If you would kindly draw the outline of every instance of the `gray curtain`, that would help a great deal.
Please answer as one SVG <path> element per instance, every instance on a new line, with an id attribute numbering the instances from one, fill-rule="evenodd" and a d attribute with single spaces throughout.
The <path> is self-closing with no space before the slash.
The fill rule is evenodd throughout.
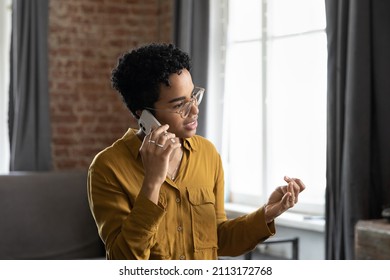
<path id="1" fill-rule="evenodd" d="M 32 1 L 18 0 L 13 0 L 12 7 L 12 28 L 10 74 L 9 122 L 10 144 L 11 149 L 10 158 L 10 170 L 28 171 L 39 170 L 51 170 L 51 135 L 49 115 L 48 74 L 48 0 L 36 0 Z"/>
<path id="2" fill-rule="evenodd" d="M 354 259 L 354 228 L 357 221 L 363 219 L 380 219 L 382 208 L 390 203 L 390 55 L 390 1 L 374 0 L 325 0 L 326 5 L 328 48 L 328 111 L 327 156 L 326 223 L 326 259 Z"/>
<path id="3" fill-rule="evenodd" d="M 196 133 L 204 136 L 206 131 L 205 123 L 206 115 L 207 91 L 208 60 L 209 28 L 209 0 L 175 0 L 174 43 L 175 45 L 190 55 L 192 62 L 192 70 L 191 72 L 194 84 L 198 86 L 206 88 L 206 93 L 202 102 L 199 108 L 201 112 L 198 119 L 199 127 Z"/>

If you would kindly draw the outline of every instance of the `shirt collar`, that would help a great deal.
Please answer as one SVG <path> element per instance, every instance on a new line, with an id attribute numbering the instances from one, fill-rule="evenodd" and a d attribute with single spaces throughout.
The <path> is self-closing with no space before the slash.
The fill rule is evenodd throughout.
<path id="1" fill-rule="evenodd" d="M 183 147 L 188 150 L 191 151 L 195 151 L 197 150 L 197 146 L 195 142 L 194 137 L 190 137 L 192 138 L 184 138 L 183 141 Z"/>
<path id="2" fill-rule="evenodd" d="M 139 150 L 141 146 L 142 142 L 141 141 L 136 134 L 137 130 L 138 129 L 129 128 L 128 130 L 123 137 L 123 139 L 127 147 L 134 158 L 137 158 L 139 155 Z"/>

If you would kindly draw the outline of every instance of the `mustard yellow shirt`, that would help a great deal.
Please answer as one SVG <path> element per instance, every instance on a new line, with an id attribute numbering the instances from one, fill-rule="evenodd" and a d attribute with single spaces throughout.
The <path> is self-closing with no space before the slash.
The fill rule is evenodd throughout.
<path id="1" fill-rule="evenodd" d="M 203 260 L 216 259 L 220 256 L 237 256 L 253 249 L 256 245 L 275 233 L 274 223 L 266 225 L 263 207 L 252 213 L 235 219 L 228 220 L 224 210 L 224 174 L 220 156 L 211 142 L 200 136 L 195 136 L 183 141 L 184 153 L 178 174 L 174 182 L 167 177 L 161 188 L 158 206 L 139 193 L 143 182 L 144 170 L 139 150 L 141 143 L 134 129 L 129 129 L 125 135 L 111 146 L 97 154 L 90 166 L 87 185 L 90 208 L 97 225 L 100 236 L 105 244 L 107 259 L 199 259 Z"/>

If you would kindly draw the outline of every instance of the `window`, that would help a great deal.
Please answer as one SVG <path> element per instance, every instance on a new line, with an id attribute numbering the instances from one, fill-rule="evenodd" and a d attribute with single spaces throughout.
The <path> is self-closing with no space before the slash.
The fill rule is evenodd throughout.
<path id="1" fill-rule="evenodd" d="M 0 73 L 0 155 L 1 153 L 0 162 L 0 173 L 4 173 L 9 171 L 9 154 L 8 121 L 8 97 L 9 89 L 9 61 L 10 41 L 11 19 L 11 0 L 2 0 L 0 3 Z"/>
<path id="2" fill-rule="evenodd" d="M 221 71 L 216 76 L 210 77 L 211 85 L 210 90 L 220 90 L 216 95 L 219 100 L 210 102 L 214 106 L 220 103 L 223 108 L 219 121 L 223 123 L 220 130 L 216 125 L 211 127 L 223 135 L 219 138 L 210 132 L 210 138 L 216 142 L 223 158 L 226 177 L 227 201 L 257 206 L 263 204 L 275 187 L 285 184 L 283 180 L 284 175 L 301 178 L 308 187 L 300 197 L 300 203 L 293 210 L 322 215 L 324 211 L 326 176 L 326 80 L 327 46 L 325 28 L 325 5 L 323 0 L 245 0 L 218 1 L 219 6 L 213 6 L 211 10 L 214 17 L 219 17 L 215 25 L 226 31 L 223 36 L 212 36 L 211 50 L 220 55 L 210 55 L 218 60 L 210 63 L 219 67 L 211 67 L 211 71 Z M 215 116 L 210 105 L 208 116 Z M 220 80 L 224 86 L 212 85 Z"/>

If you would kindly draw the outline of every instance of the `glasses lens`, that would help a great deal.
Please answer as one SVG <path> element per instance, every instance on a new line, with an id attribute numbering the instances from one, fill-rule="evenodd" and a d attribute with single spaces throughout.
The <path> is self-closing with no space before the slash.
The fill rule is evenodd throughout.
<path id="1" fill-rule="evenodd" d="M 188 117 L 193 105 L 197 106 L 201 103 L 203 96 L 204 91 L 206 91 L 202 88 L 198 88 L 198 87 L 194 89 L 194 92 L 190 101 L 184 104 L 181 110 L 180 111 L 182 118 L 184 118 Z"/>
<path id="2" fill-rule="evenodd" d="M 193 99 L 195 100 L 195 104 L 198 105 L 201 103 L 203 97 L 204 89 L 202 88 L 196 88 L 195 95 L 194 93 Z"/>
<path id="3" fill-rule="evenodd" d="M 181 112 L 181 116 L 184 118 L 188 117 L 189 114 L 191 110 L 192 106 L 195 102 L 196 101 L 192 100 L 190 101 L 185 104 L 184 104 L 183 108 Z"/>

